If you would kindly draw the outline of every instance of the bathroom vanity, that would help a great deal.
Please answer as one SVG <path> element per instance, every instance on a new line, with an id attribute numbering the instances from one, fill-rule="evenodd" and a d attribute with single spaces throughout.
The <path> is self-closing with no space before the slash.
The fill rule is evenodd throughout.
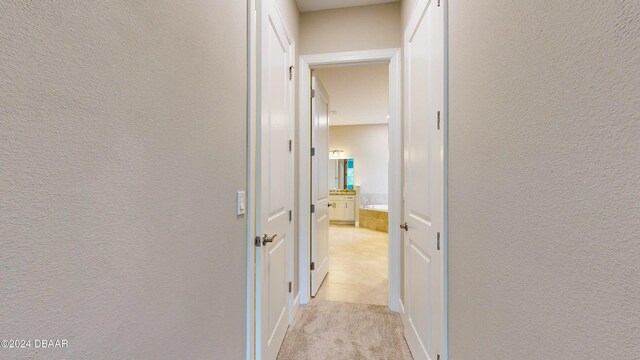
<path id="1" fill-rule="evenodd" d="M 339 159 L 330 159 L 329 164 L 329 185 L 331 189 L 329 192 L 329 219 L 331 224 L 352 224 L 358 225 L 359 212 L 357 211 L 359 207 L 358 187 L 354 183 L 354 159 L 350 158 L 341 158 Z"/>
<path id="2" fill-rule="evenodd" d="M 329 196 L 329 218 L 331 223 L 342 224 L 355 224 L 356 220 L 356 191 L 348 192 L 341 192 L 331 192 Z"/>

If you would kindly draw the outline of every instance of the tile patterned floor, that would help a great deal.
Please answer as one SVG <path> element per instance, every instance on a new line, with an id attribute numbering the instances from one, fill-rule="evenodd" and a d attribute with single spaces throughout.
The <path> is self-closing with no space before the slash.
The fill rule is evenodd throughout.
<path id="1" fill-rule="evenodd" d="M 388 305 L 388 237 L 387 233 L 349 226 L 330 226 L 329 243 L 330 259 L 329 272 L 317 294 L 316 299 L 323 300 L 377 305 Z"/>

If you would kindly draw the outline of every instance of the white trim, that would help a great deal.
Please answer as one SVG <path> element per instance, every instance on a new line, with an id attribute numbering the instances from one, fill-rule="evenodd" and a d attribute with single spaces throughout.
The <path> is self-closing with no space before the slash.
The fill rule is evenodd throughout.
<path id="1" fill-rule="evenodd" d="M 391 59 L 389 67 L 389 94 L 390 108 L 389 131 L 389 149 L 390 153 L 389 170 L 389 218 L 388 222 L 389 244 L 389 262 L 388 266 L 389 292 L 389 308 L 393 311 L 399 312 L 401 281 L 401 234 L 399 226 L 402 218 L 402 191 L 403 147 L 402 90 L 400 49 L 398 50 Z"/>
<path id="2" fill-rule="evenodd" d="M 295 233 L 293 212 L 295 208 L 295 197 L 291 191 L 289 199 L 289 209 L 292 215 L 289 225 L 289 234 L 288 253 L 289 261 L 288 276 L 291 283 L 292 289 L 289 295 L 289 324 L 293 324 L 294 314 L 294 309 L 295 301 L 293 291 L 295 287 L 294 256 L 294 248 L 296 235 Z M 296 79 L 294 70 L 292 78 L 289 83 L 289 95 L 290 99 L 289 110 L 290 119 L 289 138 L 291 142 L 290 158 L 291 182 L 290 182 L 292 189 L 295 185 L 295 174 L 296 156 L 295 147 L 296 143 L 295 138 L 295 124 L 296 120 L 295 113 L 295 103 L 296 99 L 295 92 L 295 83 Z M 289 33 L 283 18 L 283 24 L 285 24 L 285 31 L 290 39 L 290 57 L 289 62 L 291 66 L 295 66 L 296 46 L 295 42 Z"/>
<path id="3" fill-rule="evenodd" d="M 449 299 L 449 290 L 448 283 L 449 275 L 448 270 L 449 248 L 448 244 L 449 238 L 449 226 L 448 205 L 449 199 L 448 195 L 449 143 L 448 139 L 449 135 L 449 38 L 449 26 L 448 21 L 449 11 L 448 0 L 443 0 L 444 22 L 444 96 L 443 100 L 444 104 L 442 121 L 443 131 L 443 195 L 443 203 L 444 207 L 443 214 L 443 248 L 444 264 L 443 279 L 444 335 L 444 341 L 443 360 L 449 360 L 449 323 L 448 319 L 449 309 L 448 303 Z"/>
<path id="4" fill-rule="evenodd" d="M 299 293 L 300 295 L 299 291 L 294 297 L 292 309 L 290 317 L 290 325 L 292 324 L 295 319 L 295 317 L 300 306 L 300 300 Z"/>
<path id="5" fill-rule="evenodd" d="M 299 130 L 298 134 L 300 154 L 298 161 L 299 169 L 299 231 L 298 235 L 299 263 L 299 295 L 301 304 L 307 304 L 310 300 L 310 216 L 306 216 L 310 210 L 310 123 L 309 119 L 310 109 L 310 102 L 303 99 L 310 99 L 310 67 L 344 65 L 356 65 L 372 63 L 389 63 L 389 87 L 390 101 L 389 138 L 390 142 L 389 193 L 389 207 L 390 213 L 389 224 L 389 308 L 393 311 L 400 312 L 400 235 L 399 226 L 401 217 L 402 158 L 401 78 L 401 68 L 400 49 L 381 49 L 375 50 L 322 54 L 301 56 L 299 64 L 299 116 L 298 120 Z"/>
<path id="6" fill-rule="evenodd" d="M 255 198 L 255 161 L 256 139 L 256 89 L 256 64 L 257 60 L 256 51 L 257 25 L 255 1 L 247 0 L 247 107 L 247 151 L 246 158 L 247 164 L 246 173 L 246 207 L 247 211 L 245 215 L 246 221 L 246 244 L 247 248 L 246 267 L 247 282 L 246 287 L 246 309 L 247 313 L 246 326 L 246 360 L 255 359 L 255 250 L 254 242 L 256 205 Z"/>
<path id="7" fill-rule="evenodd" d="M 310 112 L 310 103 L 306 100 L 310 98 L 307 93 L 302 90 L 310 88 L 310 68 L 305 62 L 304 57 L 301 57 L 299 67 L 299 103 L 298 132 L 296 137 L 299 145 L 298 172 L 298 235 L 299 276 L 298 285 L 300 304 L 308 304 L 310 301 L 310 238 L 311 218 L 307 215 L 310 208 L 310 195 L 311 187 L 310 183 L 311 179 L 310 174 L 311 165 L 310 152 L 310 123 L 308 115 Z"/>

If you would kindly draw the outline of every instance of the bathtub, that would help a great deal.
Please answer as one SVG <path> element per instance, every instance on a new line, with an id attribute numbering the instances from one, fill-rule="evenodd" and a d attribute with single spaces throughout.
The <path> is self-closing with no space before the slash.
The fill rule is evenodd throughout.
<path id="1" fill-rule="evenodd" d="M 388 205 L 364 205 L 359 210 L 359 225 L 360 227 L 383 232 L 388 232 Z"/>
<path id="2" fill-rule="evenodd" d="M 364 208 L 367 209 L 380 211 L 384 211 L 388 212 L 388 205 L 365 205 Z"/>

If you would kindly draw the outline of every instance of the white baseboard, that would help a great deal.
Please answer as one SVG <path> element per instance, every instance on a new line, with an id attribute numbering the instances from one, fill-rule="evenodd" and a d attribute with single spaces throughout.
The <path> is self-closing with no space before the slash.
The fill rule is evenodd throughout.
<path id="1" fill-rule="evenodd" d="M 404 325 L 406 329 L 406 326 L 408 322 L 407 316 L 406 314 L 404 305 L 401 299 L 398 299 L 399 306 L 400 310 L 400 316 L 403 323 L 403 327 Z"/>
<path id="2" fill-rule="evenodd" d="M 293 302 L 292 317 L 294 320 L 300 305 L 300 301 L 299 292 L 298 292 L 295 297 Z"/>

